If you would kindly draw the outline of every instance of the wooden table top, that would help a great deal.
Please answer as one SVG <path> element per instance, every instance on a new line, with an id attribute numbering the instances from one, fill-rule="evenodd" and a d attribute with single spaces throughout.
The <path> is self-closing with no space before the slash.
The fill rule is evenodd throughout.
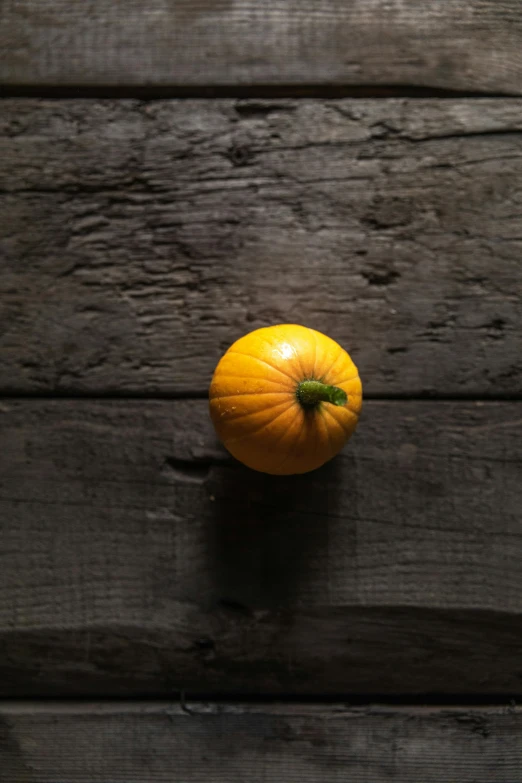
<path id="1" fill-rule="evenodd" d="M 453 0 L 423 5 L 410 0 L 268 0 L 264 5 L 238 0 L 96 0 L 80 4 L 57 0 L 7 0 L 0 5 L 0 161 L 0 783 L 56 783 L 372 781 L 522 781 L 522 505 L 522 96 L 522 8 L 516 0 Z M 349 350 L 360 370 L 366 400 L 357 434 L 334 461 L 307 475 L 274 478 L 242 468 L 218 443 L 209 419 L 207 397 L 211 373 L 226 347 L 256 326 L 298 321 L 328 334 Z"/>

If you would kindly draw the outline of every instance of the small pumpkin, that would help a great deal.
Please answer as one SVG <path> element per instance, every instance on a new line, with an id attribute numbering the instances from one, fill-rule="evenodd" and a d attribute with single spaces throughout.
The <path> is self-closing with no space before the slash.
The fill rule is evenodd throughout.
<path id="1" fill-rule="evenodd" d="M 250 468 L 270 474 L 283 475 L 303 473 L 316 469 L 337 454 L 355 430 L 362 404 L 362 387 L 357 368 L 347 352 L 336 342 L 322 333 L 300 325 L 284 324 L 257 329 L 235 341 L 217 364 L 211 383 L 209 394 L 210 415 L 218 436 L 232 455 Z"/>

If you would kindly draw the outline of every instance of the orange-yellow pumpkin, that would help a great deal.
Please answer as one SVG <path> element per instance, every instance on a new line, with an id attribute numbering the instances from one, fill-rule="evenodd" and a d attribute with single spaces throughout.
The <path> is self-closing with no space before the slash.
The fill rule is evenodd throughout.
<path id="1" fill-rule="evenodd" d="M 227 351 L 218 363 L 210 387 L 210 415 L 217 433 L 230 453 L 247 466 L 258 471 L 277 475 L 305 473 L 317 468 L 336 455 L 355 430 L 362 403 L 362 388 L 357 369 L 347 352 L 333 340 L 319 332 L 300 325 L 286 324 L 257 329 L 237 340 Z"/>

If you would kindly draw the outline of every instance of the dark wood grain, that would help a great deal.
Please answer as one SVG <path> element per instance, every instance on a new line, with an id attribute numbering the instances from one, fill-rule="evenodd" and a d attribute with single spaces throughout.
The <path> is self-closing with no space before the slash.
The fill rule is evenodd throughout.
<path id="1" fill-rule="evenodd" d="M 449 0 L 433 3 L 420 3 L 415 0 L 350 0 L 268 0 L 259 6 L 246 0 L 177 0 L 174 4 L 158 0 L 101 0 L 93 3 L 72 3 L 67 0 L 4 0 L 0 7 L 0 26 L 3 55 L 0 67 L 0 81 L 10 85 L 119 85 L 184 87 L 266 85 L 412 85 L 476 91 L 518 92 L 522 90 L 522 13 L 518 0 Z"/>
<path id="2" fill-rule="evenodd" d="M 14 394 L 38 391 L 140 393 L 205 392 L 219 356 L 236 338 L 256 327 L 277 322 L 300 322 L 328 333 L 353 354 L 368 394 L 514 396 L 521 395 L 522 275 L 521 256 L 522 102 L 517 99 L 494 101 L 172 101 L 168 102 L 7 100 L 0 118 L 0 309 L 0 391 Z"/>
<path id="3" fill-rule="evenodd" d="M 6 704 L 0 706 L 0 750 L 2 783 L 104 783 L 112 780 L 196 783 L 242 781 L 253 783 L 343 782 L 380 783 L 391 780 L 403 783 L 437 783 L 441 781 L 515 783 L 522 781 L 522 710 L 513 708 L 452 709 L 321 706 L 252 706 L 193 703 L 185 711 L 176 704 L 166 702 L 157 704 Z"/>
<path id="4" fill-rule="evenodd" d="M 231 460 L 215 441 L 204 402 L 18 401 L 2 401 L 0 481 L 0 695 L 173 693 L 178 691 L 244 693 L 522 693 L 522 481 L 522 403 L 367 402 L 358 432 L 339 458 L 308 476 L 273 478 L 248 471 Z"/>

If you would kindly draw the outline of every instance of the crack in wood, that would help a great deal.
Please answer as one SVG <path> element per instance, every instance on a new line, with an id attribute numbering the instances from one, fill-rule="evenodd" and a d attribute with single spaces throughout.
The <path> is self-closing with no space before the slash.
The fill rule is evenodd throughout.
<path id="1" fill-rule="evenodd" d="M 178 480 L 186 482 L 202 483 L 207 480 L 213 464 L 211 460 L 200 459 L 198 460 L 182 459 L 174 457 L 166 457 L 164 463 L 162 470 L 162 475 L 167 478 L 178 481 Z"/>

